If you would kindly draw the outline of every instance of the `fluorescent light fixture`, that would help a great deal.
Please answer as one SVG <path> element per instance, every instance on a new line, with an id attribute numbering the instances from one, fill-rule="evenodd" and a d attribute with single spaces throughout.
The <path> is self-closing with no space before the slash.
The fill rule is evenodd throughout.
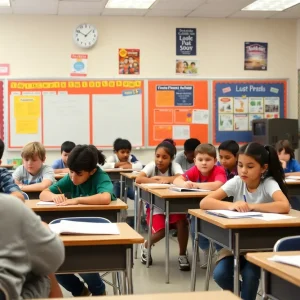
<path id="1" fill-rule="evenodd" d="M 147 9 L 151 7 L 152 5 L 156 0 L 109 0 L 106 5 L 105 8 L 110 8 L 129 9 Z"/>
<path id="2" fill-rule="evenodd" d="M 0 6 L 10 6 L 10 0 L 0 0 Z"/>
<path id="3" fill-rule="evenodd" d="M 300 3 L 300 0 L 257 0 L 252 3 L 242 9 L 242 10 L 249 11 L 282 11 L 287 9 Z"/>

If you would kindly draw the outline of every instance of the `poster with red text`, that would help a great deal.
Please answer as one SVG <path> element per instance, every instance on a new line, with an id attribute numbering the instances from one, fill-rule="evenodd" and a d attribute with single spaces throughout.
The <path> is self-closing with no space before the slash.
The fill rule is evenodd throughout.
<path id="1" fill-rule="evenodd" d="M 123 49 L 119 49 L 119 74 L 128 75 L 139 75 L 140 73 L 140 49 L 129 49 L 121 48 Z"/>

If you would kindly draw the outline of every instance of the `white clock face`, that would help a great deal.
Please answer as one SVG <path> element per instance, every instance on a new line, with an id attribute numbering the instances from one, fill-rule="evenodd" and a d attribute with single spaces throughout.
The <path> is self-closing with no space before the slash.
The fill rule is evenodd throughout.
<path id="1" fill-rule="evenodd" d="M 90 24 L 80 24 L 74 31 L 73 36 L 74 42 L 80 47 L 85 48 L 89 48 L 93 46 L 94 46 L 97 41 L 98 37 L 98 33 L 96 28 Z"/>

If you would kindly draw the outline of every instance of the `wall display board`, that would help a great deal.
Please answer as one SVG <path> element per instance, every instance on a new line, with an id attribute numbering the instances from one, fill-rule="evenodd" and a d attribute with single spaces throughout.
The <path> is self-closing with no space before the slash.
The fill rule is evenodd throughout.
<path id="1" fill-rule="evenodd" d="M 1 79 L 0 81 L 0 112 L 1 116 L 0 129 L 0 137 L 3 141 L 4 137 L 4 111 L 3 107 L 4 97 L 4 83 Z"/>
<path id="2" fill-rule="evenodd" d="M 21 148 L 30 141 L 39 141 L 49 149 L 60 149 L 60 144 L 69 139 L 77 144 L 92 144 L 101 148 L 111 148 L 114 140 L 118 137 L 129 139 L 134 147 L 144 146 L 144 82 L 140 80 L 108 80 L 8 80 L 7 110 L 8 116 L 8 148 L 13 149 Z"/>
<path id="3" fill-rule="evenodd" d="M 148 80 L 148 146 L 155 146 L 161 142 L 164 138 L 173 138 L 178 146 L 182 146 L 185 140 L 189 138 L 197 138 L 203 143 L 208 142 L 209 113 L 208 110 L 208 81 L 202 80 Z"/>
<path id="4" fill-rule="evenodd" d="M 213 84 L 213 143 L 216 144 L 226 140 L 231 139 L 241 143 L 246 142 L 250 142 L 252 138 L 252 120 L 264 118 L 283 118 L 287 116 L 287 112 L 286 108 L 287 102 L 287 80 L 223 80 L 219 81 L 215 80 Z"/>

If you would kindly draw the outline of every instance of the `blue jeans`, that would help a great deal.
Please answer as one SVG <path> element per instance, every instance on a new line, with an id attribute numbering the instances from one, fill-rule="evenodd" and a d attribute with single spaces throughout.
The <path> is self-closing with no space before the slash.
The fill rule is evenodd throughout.
<path id="1" fill-rule="evenodd" d="M 209 248 L 209 243 L 210 243 L 208 239 L 202 236 L 199 236 L 198 245 L 202 250 L 207 251 Z M 191 219 L 190 227 L 191 225 L 191 231 L 192 239 L 194 242 L 195 234 L 195 219 L 193 216 Z M 222 249 L 221 245 L 215 244 L 214 245 L 217 251 L 218 250 Z"/>
<path id="2" fill-rule="evenodd" d="M 56 277 L 59 283 L 60 284 L 67 290 L 72 293 L 73 296 L 81 296 L 84 288 L 84 284 L 78 277 L 73 274 L 68 274 L 62 275 L 64 274 L 60 275 L 56 275 Z M 87 283 L 89 291 L 91 292 L 93 296 L 96 295 L 102 295 L 105 291 L 105 285 L 100 276 L 98 273 L 87 273 L 83 274 L 79 273 L 80 277 Z"/>
<path id="3" fill-rule="evenodd" d="M 240 258 L 240 273 L 242 277 L 241 288 L 241 298 L 245 300 L 254 300 L 256 299 L 260 276 L 260 268 L 257 266 L 249 262 L 242 255 Z M 234 256 L 226 257 L 219 261 L 214 270 L 213 277 L 215 281 L 222 289 L 227 290 L 233 291 L 234 281 L 233 283 L 234 275 Z"/>
<path id="4" fill-rule="evenodd" d="M 117 198 L 120 198 L 120 183 L 121 182 L 117 181 L 115 182 L 114 183 L 114 193 Z M 127 198 L 129 198 L 133 200 L 136 198 L 134 196 L 135 192 L 134 194 L 134 189 L 130 187 L 127 187 Z M 124 189 L 124 186 L 123 184 L 123 188 Z M 125 191 L 123 190 L 123 192 Z"/>

